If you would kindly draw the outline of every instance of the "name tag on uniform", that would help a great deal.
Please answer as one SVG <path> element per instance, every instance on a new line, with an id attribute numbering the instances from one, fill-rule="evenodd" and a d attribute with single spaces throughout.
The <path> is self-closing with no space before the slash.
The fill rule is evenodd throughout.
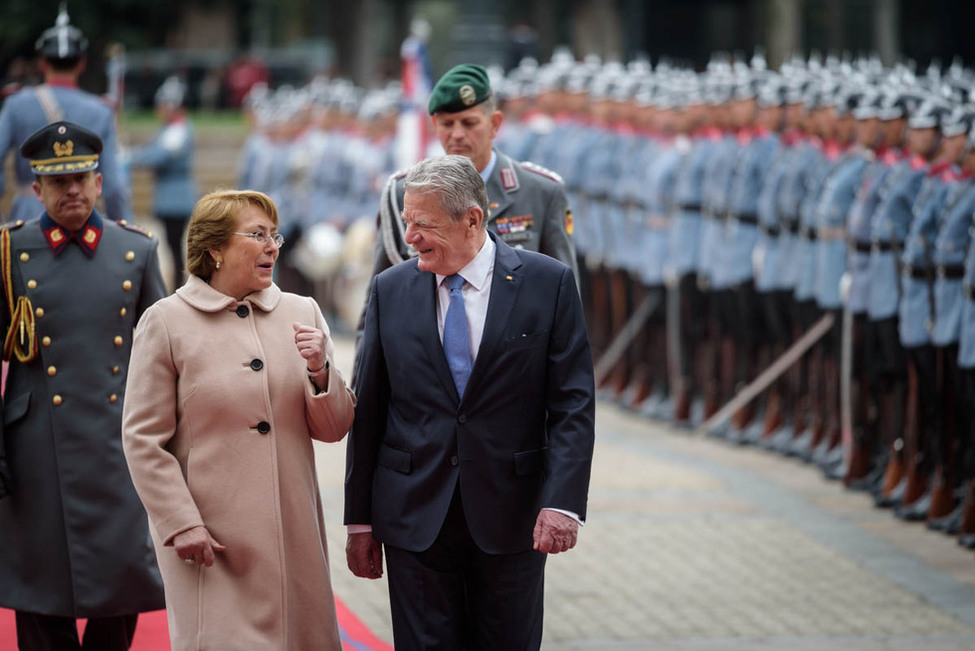
<path id="1" fill-rule="evenodd" d="M 534 224 L 532 215 L 523 215 L 501 218 L 495 220 L 495 228 L 497 233 L 506 243 L 523 242 L 531 239 Z"/>

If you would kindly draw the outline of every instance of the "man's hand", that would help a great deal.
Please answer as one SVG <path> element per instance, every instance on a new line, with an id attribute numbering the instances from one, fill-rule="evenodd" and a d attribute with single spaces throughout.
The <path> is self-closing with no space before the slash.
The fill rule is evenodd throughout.
<path id="1" fill-rule="evenodd" d="M 188 564 L 212 566 L 215 559 L 215 552 L 225 552 L 226 547 L 217 542 L 210 534 L 207 528 L 203 526 L 198 526 L 181 533 L 173 537 L 173 545 L 178 556 Z"/>
<path id="2" fill-rule="evenodd" d="M 375 579 L 381 578 L 383 573 L 383 556 L 381 543 L 374 539 L 371 532 L 349 534 L 347 538 L 346 550 L 348 567 L 354 575 L 362 578 Z"/>
<path id="3" fill-rule="evenodd" d="M 543 553 L 555 554 L 570 550 L 576 545 L 579 525 L 573 518 L 558 512 L 544 509 L 539 513 L 533 533 L 534 549 Z"/>

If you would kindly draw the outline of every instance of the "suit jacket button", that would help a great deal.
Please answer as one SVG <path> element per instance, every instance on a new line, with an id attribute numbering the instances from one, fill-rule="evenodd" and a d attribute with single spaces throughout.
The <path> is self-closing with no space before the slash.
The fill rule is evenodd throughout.
<path id="1" fill-rule="evenodd" d="M 257 426 L 257 431 L 261 434 L 267 434 L 270 430 L 270 424 L 265 421 L 260 421 Z"/>
<path id="2" fill-rule="evenodd" d="M 236 313 L 238 317 L 244 318 L 249 315 L 249 310 L 248 306 L 244 305 L 239 305 L 236 309 Z"/>
<path id="3" fill-rule="evenodd" d="M 457 466 L 459 462 L 457 456 L 451 456 L 449 461 L 451 466 Z"/>
<path id="4" fill-rule="evenodd" d="M 28 262 L 30 259 L 30 255 L 26 252 L 22 252 L 20 256 L 20 260 L 23 262 Z"/>
<path id="5" fill-rule="evenodd" d="M 458 417 L 458 421 L 462 424 L 466 423 L 467 419 L 465 414 L 460 414 Z"/>
<path id="6" fill-rule="evenodd" d="M 250 368 L 255 371 L 259 371 L 263 368 L 263 364 L 262 360 L 255 358 L 250 363 Z"/>

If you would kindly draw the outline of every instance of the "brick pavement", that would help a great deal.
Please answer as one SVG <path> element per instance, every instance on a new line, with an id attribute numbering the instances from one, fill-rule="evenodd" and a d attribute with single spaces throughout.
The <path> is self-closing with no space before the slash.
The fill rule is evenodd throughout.
<path id="1" fill-rule="evenodd" d="M 761 451 L 739 448 L 665 427 L 601 402 L 597 414 L 597 443 L 590 499 L 590 515 L 575 551 L 549 558 L 544 649 L 552 651 L 594 651 L 662 649 L 714 651 L 846 649 L 864 651 L 923 649 L 930 651 L 975 649 L 975 557 L 946 537 L 894 519 L 888 512 L 874 509 L 868 499 L 825 480 L 811 467 Z M 341 523 L 344 444 L 316 445 L 325 504 L 335 591 L 378 636 L 391 641 L 385 582 L 355 579 L 344 565 L 344 530 Z M 348 339 L 336 338 L 339 368 L 351 369 L 351 347 Z"/>

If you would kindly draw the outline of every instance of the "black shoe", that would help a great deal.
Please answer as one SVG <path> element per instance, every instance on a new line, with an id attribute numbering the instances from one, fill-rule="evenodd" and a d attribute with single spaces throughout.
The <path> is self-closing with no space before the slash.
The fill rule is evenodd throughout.
<path id="1" fill-rule="evenodd" d="M 827 479 L 840 479 L 846 474 L 847 468 L 845 461 L 845 455 L 842 445 L 836 445 L 832 450 L 828 450 L 819 465 Z"/>
<path id="2" fill-rule="evenodd" d="M 912 503 L 898 506 L 894 511 L 895 517 L 910 522 L 919 522 L 925 520 L 930 509 L 933 494 L 929 491 Z"/>
<path id="3" fill-rule="evenodd" d="M 813 437 L 813 433 L 811 429 L 806 429 L 799 437 L 792 439 L 785 453 L 786 456 L 795 456 L 803 460 L 808 460 L 810 454 Z"/>
<path id="4" fill-rule="evenodd" d="M 961 535 L 958 540 L 958 544 L 968 549 L 975 550 L 975 533 L 970 533 Z"/>
<path id="5" fill-rule="evenodd" d="M 964 502 L 959 502 L 957 506 L 948 514 L 942 517 L 927 522 L 926 527 L 934 531 L 939 531 L 953 536 L 959 532 L 964 512 Z"/>
<path id="6" fill-rule="evenodd" d="M 880 508 L 892 508 L 901 504 L 907 485 L 907 479 L 905 476 L 895 487 L 888 496 L 878 495 L 875 496 L 875 505 Z"/>
<path id="7" fill-rule="evenodd" d="M 885 456 L 876 460 L 872 466 L 872 469 L 862 478 L 851 481 L 848 487 L 851 490 L 858 491 L 875 492 L 878 483 L 882 481 L 887 462 Z"/>

